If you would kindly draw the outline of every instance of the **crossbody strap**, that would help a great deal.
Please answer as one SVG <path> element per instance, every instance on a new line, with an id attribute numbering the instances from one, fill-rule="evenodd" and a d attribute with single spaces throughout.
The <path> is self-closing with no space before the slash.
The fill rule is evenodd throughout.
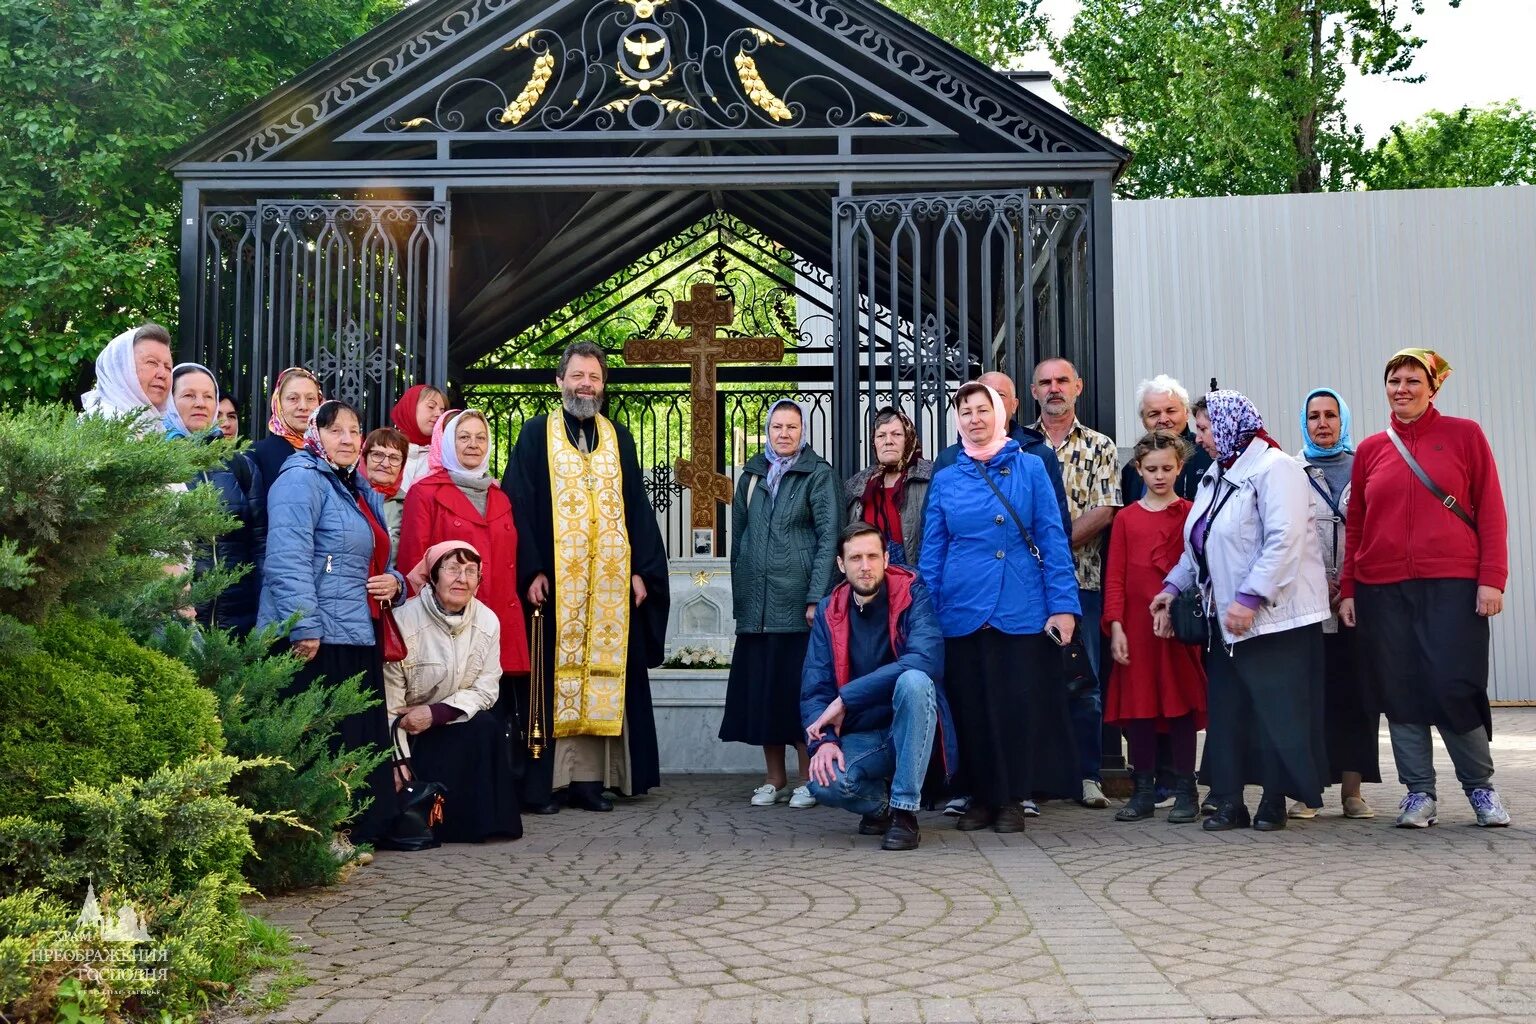
<path id="1" fill-rule="evenodd" d="M 1453 513 L 1477 534 L 1477 526 L 1473 519 L 1458 502 L 1456 498 L 1439 487 L 1418 462 L 1393 428 L 1389 425 L 1387 433 L 1400 454 L 1419 481 L 1430 491 L 1443 506 Z"/>
<path id="2" fill-rule="evenodd" d="M 982 478 L 1002 503 L 1013 519 L 1028 549 L 1039 565 L 1043 575 L 1045 570 L 1042 556 L 1030 532 L 1015 508 L 1002 493 L 990 476 L 984 465 L 977 463 L 978 469 Z M 1003 472 L 1007 474 L 1006 468 Z"/>

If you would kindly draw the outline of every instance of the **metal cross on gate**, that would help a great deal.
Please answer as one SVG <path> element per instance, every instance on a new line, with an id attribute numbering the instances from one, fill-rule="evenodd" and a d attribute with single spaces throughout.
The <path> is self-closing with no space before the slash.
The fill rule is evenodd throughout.
<path id="1" fill-rule="evenodd" d="M 717 329 L 731 325 L 735 318 L 734 300 L 720 297 L 720 291 L 715 284 L 695 283 L 691 290 L 691 300 L 674 303 L 673 322 L 689 332 L 686 339 L 631 339 L 626 342 L 623 359 L 630 365 L 690 363 L 691 370 L 691 458 L 678 458 L 673 468 L 680 485 L 693 491 L 691 520 L 695 535 L 693 555 L 701 553 L 699 531 L 715 531 L 717 503 L 729 504 L 732 499 L 732 478 L 716 471 L 717 440 L 716 425 L 717 367 L 722 363 L 781 362 L 785 345 L 781 338 L 731 338 L 718 336 Z M 711 537 L 710 550 L 702 553 L 713 554 Z"/>

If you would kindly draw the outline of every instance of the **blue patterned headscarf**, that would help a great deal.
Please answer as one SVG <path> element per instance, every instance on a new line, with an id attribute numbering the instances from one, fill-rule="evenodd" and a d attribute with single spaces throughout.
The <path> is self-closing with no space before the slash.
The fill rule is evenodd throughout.
<path id="1" fill-rule="evenodd" d="M 1300 417 L 1304 446 L 1303 453 L 1308 458 L 1326 458 L 1354 451 L 1351 429 L 1352 419 L 1349 407 L 1337 392 L 1329 388 L 1316 388 L 1308 393 L 1301 408 Z M 1320 395 L 1334 399 L 1338 405 L 1340 420 L 1339 438 L 1333 446 L 1321 447 L 1312 441 L 1308 428 L 1308 409 L 1312 400 Z"/>
<path id="2" fill-rule="evenodd" d="M 1217 451 L 1217 461 L 1224 467 L 1230 467 L 1255 437 L 1263 437 L 1271 446 L 1278 447 L 1277 443 L 1265 432 L 1263 419 L 1251 401 L 1243 394 L 1234 390 L 1215 390 L 1206 395 L 1207 413 Z"/>

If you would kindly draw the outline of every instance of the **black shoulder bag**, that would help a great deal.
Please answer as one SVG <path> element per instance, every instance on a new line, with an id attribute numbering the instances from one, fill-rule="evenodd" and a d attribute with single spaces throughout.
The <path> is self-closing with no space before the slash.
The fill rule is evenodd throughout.
<path id="1" fill-rule="evenodd" d="M 1069 697 L 1076 697 L 1091 690 L 1097 685 L 1082 635 L 1081 618 L 1076 616 L 1078 625 L 1070 641 L 1063 643 L 1057 634 L 1046 631 L 1060 646 L 1062 678 Z M 978 470 L 981 477 L 1002 503 L 1013 519 L 1029 551 L 1039 566 L 1044 580 L 1045 568 L 1042 556 L 1030 532 L 1016 510 L 992 480 L 984 467 L 978 462 Z"/>
<path id="2" fill-rule="evenodd" d="M 432 827 L 442 821 L 447 790 L 443 783 L 416 779 L 413 761 L 400 739 L 402 715 L 394 720 L 391 731 L 392 743 L 396 757 L 390 762 L 393 767 L 406 767 L 413 777 L 396 795 L 397 812 L 380 844 L 383 848 L 412 852 L 437 848 L 442 844 L 435 837 Z"/>
<path id="3" fill-rule="evenodd" d="M 1458 502 L 1456 497 L 1447 493 L 1435 483 L 1411 453 L 1405 444 L 1393 428 L 1388 426 L 1387 433 L 1400 454 L 1416 477 L 1442 505 L 1454 514 L 1477 534 L 1476 522 Z"/>
<path id="4" fill-rule="evenodd" d="M 1210 533 L 1215 517 L 1237 489 L 1231 486 L 1218 502 L 1213 497 L 1213 505 L 1206 517 L 1205 542 L 1196 558 L 1198 572 L 1195 585 L 1182 591 L 1176 595 L 1170 608 L 1170 621 L 1175 641 L 1195 646 L 1208 646 L 1212 635 L 1211 622 L 1205 599 L 1205 582 L 1209 580 L 1209 566 L 1205 553 L 1210 541 Z M 1215 485 L 1220 487 L 1220 477 Z"/>

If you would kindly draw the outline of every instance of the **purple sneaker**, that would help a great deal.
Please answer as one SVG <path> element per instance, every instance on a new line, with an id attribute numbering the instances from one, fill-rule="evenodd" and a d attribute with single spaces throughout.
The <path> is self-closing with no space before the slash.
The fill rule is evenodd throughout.
<path id="1" fill-rule="evenodd" d="M 1469 793 L 1469 800 L 1476 814 L 1477 825 L 1481 827 L 1505 827 L 1511 825 L 1511 817 L 1502 802 L 1497 792 L 1491 788 L 1478 788 Z"/>

